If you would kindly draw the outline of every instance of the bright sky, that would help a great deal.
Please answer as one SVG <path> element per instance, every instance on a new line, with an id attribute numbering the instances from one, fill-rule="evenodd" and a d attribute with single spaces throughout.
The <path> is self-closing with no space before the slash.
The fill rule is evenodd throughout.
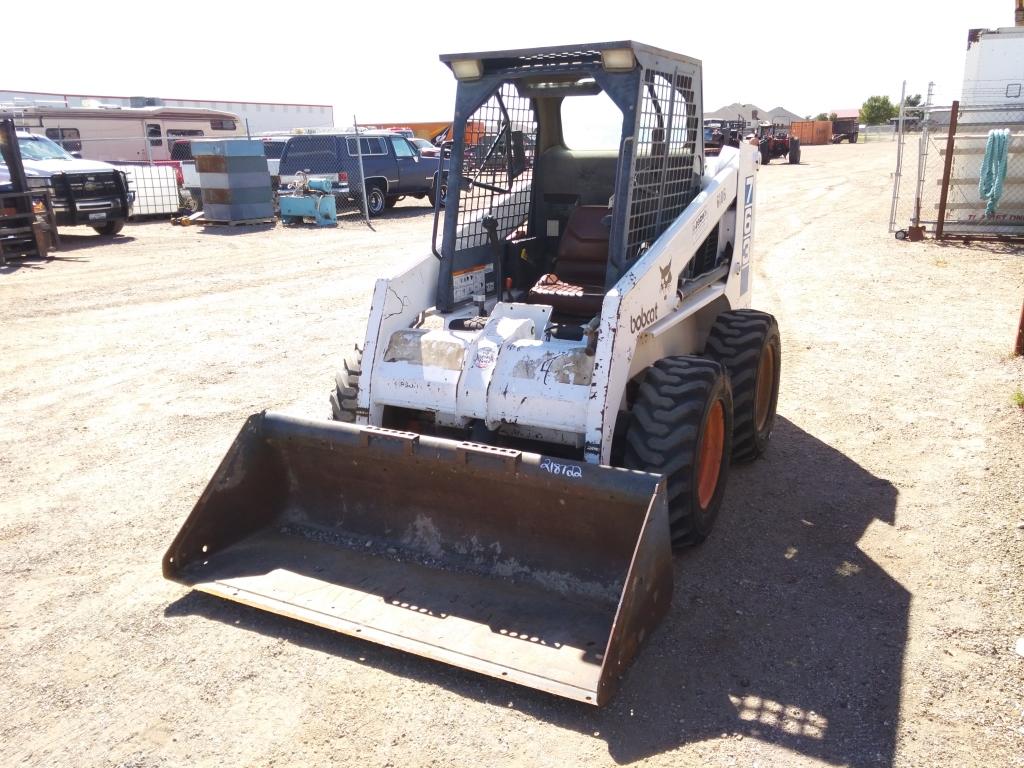
<path id="1" fill-rule="evenodd" d="M 451 118 L 455 80 L 437 58 L 439 54 L 625 39 L 637 40 L 703 60 L 706 111 L 737 101 L 771 109 L 780 105 L 802 115 L 859 107 L 870 94 L 888 94 L 896 103 L 904 78 L 910 93 L 925 93 L 929 79 L 936 82 L 936 103 L 948 103 L 960 95 L 968 28 L 1013 26 L 1014 0 L 973 0 L 969 3 L 880 0 L 695 1 L 562 3 L 549 0 L 419 2 L 233 3 L 220 2 L 164 3 L 95 0 L 84 13 L 81 2 L 51 1 L 37 26 L 27 23 L 23 33 L 5 36 L 4 61 L 22 64 L 6 67 L 0 89 L 107 95 L 143 95 L 177 98 L 334 104 L 336 123 L 344 126 L 355 112 L 361 122 L 411 122 Z"/>

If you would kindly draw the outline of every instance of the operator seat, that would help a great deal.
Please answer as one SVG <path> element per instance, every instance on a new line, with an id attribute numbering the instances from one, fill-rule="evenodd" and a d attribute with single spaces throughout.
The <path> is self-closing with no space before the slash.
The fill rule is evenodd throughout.
<path id="1" fill-rule="evenodd" d="M 581 205 L 572 210 L 559 244 L 555 272 L 543 274 L 529 292 L 528 303 L 549 304 L 559 313 L 581 318 L 589 318 L 599 314 L 606 290 L 604 286 L 609 250 L 609 228 L 604 222 L 609 213 L 609 208 L 603 205 Z"/>

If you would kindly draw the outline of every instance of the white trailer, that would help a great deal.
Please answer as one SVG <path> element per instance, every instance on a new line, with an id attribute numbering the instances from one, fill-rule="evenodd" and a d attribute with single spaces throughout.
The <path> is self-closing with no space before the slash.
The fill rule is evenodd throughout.
<path id="1" fill-rule="evenodd" d="M 1024 106 L 1024 25 L 991 30 L 973 29 L 969 31 L 961 102 L 962 106 L 1011 105 Z"/>
<path id="2" fill-rule="evenodd" d="M 176 139 L 221 138 L 246 135 L 245 125 L 235 114 L 218 110 L 163 107 L 126 108 L 117 106 L 65 107 L 50 105 L 8 106 L 4 108 L 15 113 L 18 129 L 45 136 L 61 145 L 65 150 L 83 158 L 115 162 L 153 162 L 170 160 L 170 147 Z"/>

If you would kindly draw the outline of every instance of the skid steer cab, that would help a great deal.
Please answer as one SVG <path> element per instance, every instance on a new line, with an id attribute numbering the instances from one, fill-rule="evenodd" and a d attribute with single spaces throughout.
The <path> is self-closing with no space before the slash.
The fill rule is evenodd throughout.
<path id="1" fill-rule="evenodd" d="M 629 41 L 441 56 L 458 81 L 446 197 L 436 205 L 429 253 L 375 287 L 364 338 L 350 342 L 331 397 L 332 421 L 307 421 L 266 412 L 250 418 L 165 557 L 166 576 L 217 595 L 593 705 L 607 702 L 637 650 L 669 608 L 672 590 L 671 549 L 703 542 L 715 524 L 732 461 L 751 461 L 765 452 L 774 424 L 781 359 L 780 335 L 773 316 L 751 309 L 756 148 L 745 143 L 705 157 L 700 62 Z M 563 114 L 580 105 L 603 104 L 614 116 L 610 150 L 574 147 L 563 133 Z"/>

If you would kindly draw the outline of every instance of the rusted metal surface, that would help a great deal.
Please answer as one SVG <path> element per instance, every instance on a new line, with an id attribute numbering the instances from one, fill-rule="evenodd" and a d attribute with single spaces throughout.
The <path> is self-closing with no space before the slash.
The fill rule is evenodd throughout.
<path id="1" fill-rule="evenodd" d="M 222 597 L 561 696 L 598 705 L 608 701 L 631 658 L 668 609 L 672 590 L 671 558 L 664 486 L 657 476 L 408 433 L 329 422 L 315 422 L 267 413 L 249 418 L 162 562 L 165 577 Z"/>
<path id="2" fill-rule="evenodd" d="M 1024 305 L 1023 303 L 1014 348 L 1014 356 L 1024 356 Z"/>
<path id="3" fill-rule="evenodd" d="M 935 237 L 939 240 L 943 239 L 944 224 L 947 208 L 948 196 L 954 153 L 959 113 L 959 101 L 954 101 L 950 111 L 950 121 L 945 152 L 945 156 L 938 208 L 938 219 L 936 224 Z"/>

